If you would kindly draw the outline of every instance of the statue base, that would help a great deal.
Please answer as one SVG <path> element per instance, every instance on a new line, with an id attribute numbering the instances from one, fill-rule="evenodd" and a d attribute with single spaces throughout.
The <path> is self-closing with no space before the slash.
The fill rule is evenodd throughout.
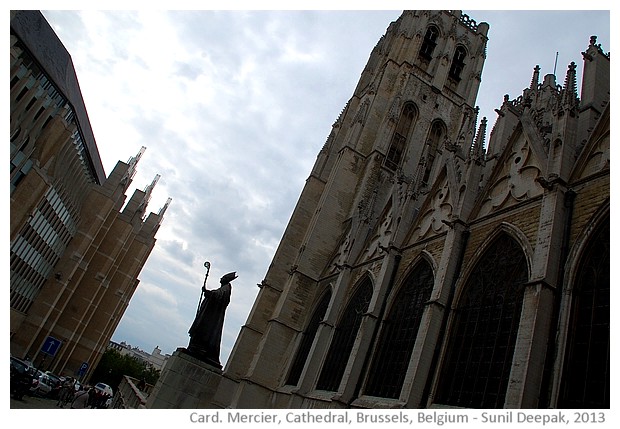
<path id="1" fill-rule="evenodd" d="M 213 359 L 207 355 L 207 353 L 202 350 L 193 349 L 190 341 L 190 346 L 185 349 L 179 348 L 187 354 L 213 367 L 217 368 L 221 370 L 222 366 L 218 359 Z M 219 354 L 219 349 L 218 352 Z"/>
<path id="2" fill-rule="evenodd" d="M 221 366 L 217 367 L 202 361 L 189 354 L 185 348 L 178 348 L 167 361 L 153 390 L 149 396 L 145 408 L 162 409 L 190 409 L 201 408 L 205 402 L 209 401 L 217 390 L 222 378 Z"/>

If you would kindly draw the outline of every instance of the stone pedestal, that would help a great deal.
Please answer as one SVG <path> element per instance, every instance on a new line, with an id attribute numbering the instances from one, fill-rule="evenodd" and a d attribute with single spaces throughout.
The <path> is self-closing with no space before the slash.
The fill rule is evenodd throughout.
<path id="1" fill-rule="evenodd" d="M 200 408 L 204 403 L 209 401 L 217 390 L 222 378 L 222 370 L 188 355 L 184 348 L 178 348 L 167 361 L 154 388 L 147 401 L 146 408 L 161 409 L 187 409 Z"/>

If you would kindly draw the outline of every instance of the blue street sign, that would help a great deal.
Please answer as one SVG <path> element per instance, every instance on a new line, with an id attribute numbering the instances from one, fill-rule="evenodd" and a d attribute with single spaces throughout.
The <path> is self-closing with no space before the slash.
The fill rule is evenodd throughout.
<path id="1" fill-rule="evenodd" d="M 83 362 L 80 367 L 78 371 L 78 375 L 80 376 L 84 375 L 89 366 L 87 362 Z"/>
<path id="2" fill-rule="evenodd" d="M 48 336 L 42 346 L 41 351 L 42 352 L 52 356 L 55 356 L 62 342 L 50 336 Z"/>

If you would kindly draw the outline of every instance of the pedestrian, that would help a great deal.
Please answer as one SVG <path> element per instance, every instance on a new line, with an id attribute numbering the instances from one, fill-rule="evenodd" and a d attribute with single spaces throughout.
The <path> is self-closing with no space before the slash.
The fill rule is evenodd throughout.
<path id="1" fill-rule="evenodd" d="M 75 393 L 75 395 L 71 404 L 71 409 L 81 409 L 86 408 L 88 403 L 89 397 L 89 392 L 87 386 L 81 386 L 79 391 Z"/>
<path id="2" fill-rule="evenodd" d="M 88 408 L 95 408 L 94 406 L 96 398 L 96 394 L 97 392 L 95 388 L 91 386 L 90 385 L 87 389 L 88 393 L 89 393 L 89 397 L 87 405 Z"/>
<path id="3" fill-rule="evenodd" d="M 66 405 L 73 399 L 75 392 L 74 388 L 75 382 L 72 377 L 68 377 L 63 383 L 58 395 L 58 400 L 56 405 L 62 408 Z"/>

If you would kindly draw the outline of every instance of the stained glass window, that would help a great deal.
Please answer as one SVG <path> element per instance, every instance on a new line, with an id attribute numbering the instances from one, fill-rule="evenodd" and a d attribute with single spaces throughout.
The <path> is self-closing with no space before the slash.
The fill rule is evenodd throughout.
<path id="1" fill-rule="evenodd" d="M 610 408 L 610 225 L 608 219 L 593 235 L 584 252 L 578 269 L 576 281 L 572 295 L 572 306 L 565 357 L 562 384 L 558 407 L 563 408 Z"/>
<path id="2" fill-rule="evenodd" d="M 433 286 L 433 273 L 429 264 L 425 261 L 421 261 L 410 274 L 396 296 L 386 318 L 382 324 L 373 360 L 368 375 L 368 379 L 364 394 L 374 396 L 397 399 L 400 394 L 409 364 L 416 337 L 426 302 L 430 299 Z"/>
<path id="3" fill-rule="evenodd" d="M 323 320 L 331 298 L 331 291 L 324 293 L 324 294 L 316 307 L 306 328 L 302 335 L 300 343 L 288 377 L 285 385 L 297 385 L 302 371 L 309 354 L 313 342 L 319 327 L 320 322 Z"/>
<path id="4" fill-rule="evenodd" d="M 441 404 L 471 408 L 499 408 L 503 407 L 512 362 L 513 352 L 520 320 L 524 285 L 528 279 L 528 270 L 525 255 L 517 242 L 506 234 L 502 234 L 496 238 L 477 263 L 468 278 L 456 307 L 449 339 L 447 351 L 441 374 L 436 397 L 436 401 Z"/>
<path id="5" fill-rule="evenodd" d="M 352 350 L 355 339 L 362 321 L 363 315 L 367 312 L 373 290 L 371 280 L 367 277 L 357 288 L 354 294 L 351 298 L 339 322 L 336 327 L 317 385 L 318 390 L 337 391 L 341 381 Z"/>

